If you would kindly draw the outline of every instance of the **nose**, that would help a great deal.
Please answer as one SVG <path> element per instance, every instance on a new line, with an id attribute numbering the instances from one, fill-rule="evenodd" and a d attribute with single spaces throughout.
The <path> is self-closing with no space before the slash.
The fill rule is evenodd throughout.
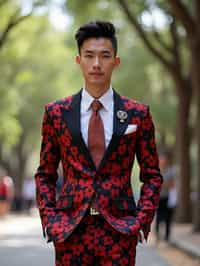
<path id="1" fill-rule="evenodd" d="M 96 56 L 94 62 L 93 67 L 96 67 L 94 68 L 99 67 L 100 67 L 100 61 L 98 56 Z"/>

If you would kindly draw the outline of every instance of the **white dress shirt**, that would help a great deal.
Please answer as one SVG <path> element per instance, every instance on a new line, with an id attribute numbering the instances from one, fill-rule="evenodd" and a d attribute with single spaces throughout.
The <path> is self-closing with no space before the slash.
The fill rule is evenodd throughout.
<path id="1" fill-rule="evenodd" d="M 109 90 L 98 99 L 101 103 L 103 107 L 100 109 L 99 113 L 103 122 L 104 128 L 105 139 L 105 143 L 106 147 L 107 147 L 111 139 L 113 132 L 113 108 L 114 104 L 113 97 L 113 90 L 110 86 Z M 81 132 L 84 140 L 87 146 L 88 146 L 88 130 L 89 120 L 92 113 L 91 107 L 91 103 L 96 99 L 90 95 L 85 88 L 82 90 L 81 107 L 81 119 L 80 117 L 81 125 Z"/>

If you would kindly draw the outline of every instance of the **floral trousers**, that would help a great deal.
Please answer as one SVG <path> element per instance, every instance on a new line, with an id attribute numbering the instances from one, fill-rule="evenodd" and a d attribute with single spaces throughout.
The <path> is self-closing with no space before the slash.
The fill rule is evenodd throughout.
<path id="1" fill-rule="evenodd" d="M 110 226 L 102 216 L 98 215 L 91 215 L 87 214 L 81 222 L 73 232 L 64 242 L 58 243 L 54 242 L 55 254 L 55 265 L 58 266 L 134 266 L 135 264 L 137 237 L 133 236 L 124 235 L 120 233 Z"/>

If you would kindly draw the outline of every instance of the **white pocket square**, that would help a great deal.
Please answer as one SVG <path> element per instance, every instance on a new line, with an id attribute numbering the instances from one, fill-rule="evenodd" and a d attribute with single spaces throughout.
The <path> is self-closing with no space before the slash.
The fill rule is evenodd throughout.
<path id="1" fill-rule="evenodd" d="M 131 124 L 130 126 L 129 124 L 124 134 L 127 135 L 125 134 L 129 134 L 135 132 L 137 129 L 137 125 L 135 124 Z"/>

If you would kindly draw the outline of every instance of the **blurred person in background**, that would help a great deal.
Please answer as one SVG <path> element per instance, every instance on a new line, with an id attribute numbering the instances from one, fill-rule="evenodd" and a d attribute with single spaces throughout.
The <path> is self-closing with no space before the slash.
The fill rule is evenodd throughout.
<path id="1" fill-rule="evenodd" d="M 14 195 L 14 184 L 12 178 L 8 176 L 4 176 L 0 177 L 0 216 L 3 216 L 9 213 L 11 206 Z"/>
<path id="2" fill-rule="evenodd" d="M 23 206 L 24 210 L 28 212 L 30 215 L 31 210 L 35 205 L 35 190 L 36 190 L 35 186 L 35 182 L 33 178 L 26 178 L 23 183 L 22 192 L 23 202 Z"/>
<path id="3" fill-rule="evenodd" d="M 171 227 L 177 201 L 177 197 L 176 178 L 177 172 L 175 166 L 172 165 L 170 161 L 171 157 L 170 151 L 166 150 L 162 150 L 159 154 L 159 164 L 162 176 L 163 176 L 163 183 L 160 196 L 159 205 L 156 214 L 156 237 L 158 241 L 161 239 L 160 234 L 161 236 L 160 227 L 163 222 L 164 226 L 164 240 L 169 241 L 170 239 L 171 231 Z"/>

